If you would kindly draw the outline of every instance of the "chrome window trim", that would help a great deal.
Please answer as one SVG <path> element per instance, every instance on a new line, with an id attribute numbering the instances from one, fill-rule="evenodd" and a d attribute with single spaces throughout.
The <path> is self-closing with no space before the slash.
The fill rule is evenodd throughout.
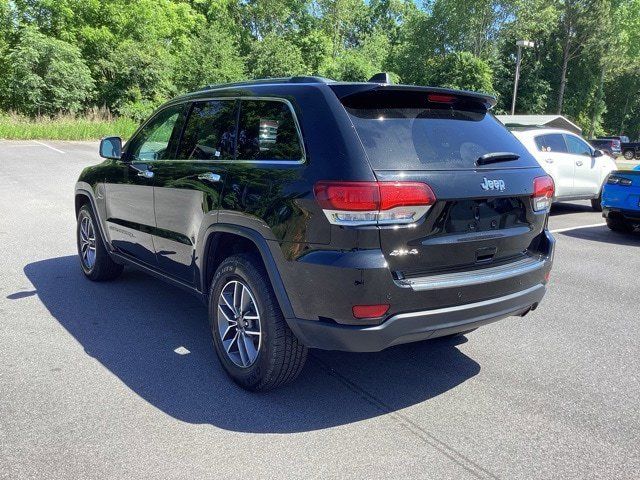
<path id="1" fill-rule="evenodd" d="M 144 162 L 150 164 L 173 163 L 194 163 L 231 164 L 266 165 L 300 165 L 306 163 L 306 150 L 300 125 L 296 114 L 292 104 L 289 100 L 279 97 L 257 96 L 224 96 L 222 97 L 204 97 L 195 99 L 185 100 L 168 105 L 164 107 L 156 113 L 160 113 L 163 109 L 182 104 L 190 104 L 199 102 L 216 101 L 258 100 L 279 102 L 287 105 L 294 121 L 302 154 L 302 158 L 289 160 L 275 159 L 250 160 L 244 159 L 222 159 L 218 160 L 214 159 L 206 160 L 190 159 L 181 159 L 149 160 Z M 143 126 L 156 116 L 154 114 Z"/>

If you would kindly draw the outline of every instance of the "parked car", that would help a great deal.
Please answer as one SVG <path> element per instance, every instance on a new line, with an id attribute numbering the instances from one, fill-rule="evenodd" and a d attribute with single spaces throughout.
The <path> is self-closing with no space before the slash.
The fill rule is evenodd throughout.
<path id="1" fill-rule="evenodd" d="M 631 142 L 628 136 L 606 136 L 602 137 L 598 137 L 598 140 L 612 140 L 620 142 L 620 148 L 623 155 L 627 160 L 631 160 L 635 158 L 640 160 L 640 142 Z"/>
<path id="2" fill-rule="evenodd" d="M 534 129 L 514 130 L 513 134 L 522 142 L 538 162 L 553 179 L 555 184 L 554 202 L 586 199 L 590 200 L 594 210 L 600 211 L 602 186 L 607 175 L 612 171 L 617 169 L 614 159 L 605 154 L 600 150 L 595 149 L 579 136 L 571 132 L 559 129 L 535 128 Z"/>
<path id="3" fill-rule="evenodd" d="M 620 140 L 616 139 L 603 139 L 600 138 L 596 139 L 590 139 L 589 144 L 595 149 L 601 150 L 608 155 L 614 158 L 618 157 L 622 153 Z"/>
<path id="4" fill-rule="evenodd" d="M 194 293 L 207 304 L 213 344 L 222 366 L 233 380 L 248 390 L 266 390 L 293 380 L 303 368 L 308 348 L 371 352 L 399 344 L 464 333 L 507 316 L 522 316 L 536 308 L 545 294 L 555 243 L 546 226 L 554 189 L 553 182 L 526 149 L 488 112 L 496 100 L 486 95 L 437 88 L 391 85 L 387 82 L 339 83 L 313 77 L 297 77 L 209 87 L 165 103 L 124 145 L 118 137 L 103 138 L 99 152 L 107 160 L 82 172 L 76 187 L 77 240 L 81 269 L 89 280 L 115 279 L 128 264 Z"/>
<path id="5" fill-rule="evenodd" d="M 611 230 L 626 233 L 632 232 L 634 228 L 640 227 L 640 165 L 632 170 L 617 171 L 609 175 L 603 189 L 602 205 L 603 207 L 603 216 L 606 220 L 607 225 Z"/>
<path id="6" fill-rule="evenodd" d="M 625 159 L 630 160 L 636 159 L 640 161 L 640 142 L 627 142 L 621 144 L 622 153 Z"/>
<path id="7" fill-rule="evenodd" d="M 616 140 L 620 142 L 620 144 L 625 143 L 629 143 L 630 141 L 629 137 L 627 136 L 600 136 L 596 138 L 598 139 L 607 140 Z"/>

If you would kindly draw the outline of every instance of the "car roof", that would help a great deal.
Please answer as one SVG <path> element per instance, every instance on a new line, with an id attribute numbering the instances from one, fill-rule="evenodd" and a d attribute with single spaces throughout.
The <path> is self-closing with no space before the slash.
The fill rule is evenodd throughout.
<path id="1" fill-rule="evenodd" d="M 496 98 L 486 94 L 475 92 L 437 87 L 395 84 L 371 81 L 367 82 L 342 82 L 315 76 L 296 76 L 292 77 L 258 79 L 233 83 L 208 85 L 196 91 L 188 93 L 177 98 L 172 101 L 202 98 L 217 92 L 226 93 L 231 90 L 241 93 L 246 90 L 251 90 L 257 87 L 266 88 L 270 87 L 305 86 L 331 88 L 338 97 L 375 90 L 420 91 L 453 95 L 466 98 L 483 104 L 488 110 L 496 104 Z"/>

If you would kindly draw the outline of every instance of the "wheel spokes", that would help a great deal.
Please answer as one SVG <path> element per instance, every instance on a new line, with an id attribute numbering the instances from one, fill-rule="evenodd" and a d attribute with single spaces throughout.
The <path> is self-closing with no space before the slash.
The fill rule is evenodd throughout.
<path id="1" fill-rule="evenodd" d="M 261 329 L 260 318 L 255 300 L 249 287 L 240 280 L 231 280 L 223 288 L 218 299 L 217 318 L 217 328 L 227 356 L 237 365 L 244 368 L 251 366 L 256 360 L 260 351 L 261 339 Z"/>

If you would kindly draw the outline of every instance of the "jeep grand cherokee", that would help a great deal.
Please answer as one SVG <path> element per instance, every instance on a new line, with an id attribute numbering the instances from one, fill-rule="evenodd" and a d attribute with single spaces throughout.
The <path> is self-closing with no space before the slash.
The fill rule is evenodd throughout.
<path id="1" fill-rule="evenodd" d="M 118 137 L 103 138 L 99 153 L 107 160 L 83 171 L 76 186 L 77 242 L 82 271 L 92 281 L 115 279 L 128 264 L 193 292 L 207 304 L 213 343 L 222 366 L 234 381 L 250 390 L 267 390 L 293 380 L 301 371 L 309 348 L 372 352 L 398 344 L 463 333 L 510 315 L 522 316 L 536 307 L 544 296 L 555 245 L 546 225 L 555 185 L 525 148 L 488 112 L 496 101 L 487 95 L 436 88 L 388 84 L 384 75 L 366 83 L 337 82 L 315 77 L 272 79 L 208 87 L 165 103 L 124 145 Z"/>

